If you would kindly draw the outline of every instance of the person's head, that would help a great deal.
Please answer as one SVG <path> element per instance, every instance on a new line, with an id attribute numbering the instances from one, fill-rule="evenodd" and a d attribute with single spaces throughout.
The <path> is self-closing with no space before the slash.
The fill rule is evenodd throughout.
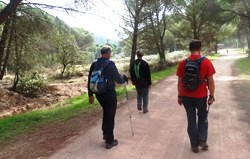
<path id="1" fill-rule="evenodd" d="M 144 55 L 144 54 L 142 49 L 138 49 L 136 52 L 137 58 L 139 58 L 139 59 L 143 57 Z"/>
<path id="2" fill-rule="evenodd" d="M 107 58 L 109 59 L 111 56 L 111 54 L 112 50 L 110 46 L 106 45 L 104 45 L 101 49 L 101 53 L 102 57 Z"/>
<path id="3" fill-rule="evenodd" d="M 192 53 L 197 52 L 201 52 L 201 44 L 202 44 L 200 40 L 194 40 L 190 42 L 189 45 L 189 51 Z"/>

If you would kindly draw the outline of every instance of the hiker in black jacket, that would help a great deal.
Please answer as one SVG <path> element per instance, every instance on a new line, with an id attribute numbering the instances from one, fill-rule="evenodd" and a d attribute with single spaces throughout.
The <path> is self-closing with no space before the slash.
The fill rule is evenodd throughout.
<path id="1" fill-rule="evenodd" d="M 147 62 L 142 59 L 142 58 L 144 54 L 142 50 L 140 49 L 136 51 L 137 56 L 137 60 L 134 61 L 131 65 L 130 70 L 131 80 L 133 85 L 135 85 L 137 92 L 137 106 L 138 110 L 142 110 L 142 104 L 143 106 L 143 113 L 147 113 L 148 111 L 148 97 L 149 89 L 151 85 L 151 75 L 149 66 Z"/>

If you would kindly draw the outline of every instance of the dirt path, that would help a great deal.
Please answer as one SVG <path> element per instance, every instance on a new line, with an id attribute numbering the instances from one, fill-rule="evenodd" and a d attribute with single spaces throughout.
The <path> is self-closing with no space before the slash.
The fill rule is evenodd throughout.
<path id="1" fill-rule="evenodd" d="M 103 159 L 107 158 L 112 159 L 201 159 L 250 159 L 250 122 L 249 118 L 250 114 L 247 103 L 249 102 L 249 96 L 238 91 L 235 91 L 234 84 L 240 84 L 246 80 L 250 80 L 249 78 L 241 78 L 232 76 L 232 64 L 234 60 L 244 55 L 231 55 L 226 55 L 213 62 L 217 71 L 215 78 L 216 84 L 216 101 L 210 109 L 209 120 L 209 151 L 205 151 L 195 154 L 190 151 L 190 146 L 186 130 L 187 125 L 186 120 L 186 116 L 184 108 L 177 105 L 176 100 L 177 100 L 176 85 L 177 81 L 176 76 L 172 76 L 155 85 L 151 90 L 150 97 L 149 114 L 142 114 L 136 110 L 136 100 L 130 100 L 132 111 L 132 117 L 135 134 L 134 138 L 131 135 L 128 110 L 126 105 L 119 108 L 117 112 L 116 120 L 115 135 L 119 141 L 119 145 L 109 150 L 105 150 L 100 127 L 101 121 L 89 129 L 87 133 L 82 133 L 78 136 L 70 140 L 66 146 L 53 154 L 50 158 L 53 159 Z M 244 91 L 244 85 L 240 88 Z"/>

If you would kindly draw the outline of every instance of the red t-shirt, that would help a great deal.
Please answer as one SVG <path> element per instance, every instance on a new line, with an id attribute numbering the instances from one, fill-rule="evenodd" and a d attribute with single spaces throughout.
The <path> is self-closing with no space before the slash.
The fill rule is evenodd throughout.
<path id="1" fill-rule="evenodd" d="M 206 97 L 208 93 L 207 86 L 207 82 L 204 82 L 201 84 L 199 86 L 196 90 L 191 91 L 186 89 L 184 86 L 184 80 L 181 84 L 181 90 L 180 95 L 183 96 L 197 98 L 201 98 Z M 201 79 L 205 79 L 209 76 L 213 76 L 211 75 L 215 74 L 215 70 L 213 66 L 213 65 L 209 59 L 205 58 L 205 59 L 201 61 L 200 66 L 200 77 Z M 179 77 L 184 78 L 185 62 L 184 60 L 179 63 L 176 74 Z M 195 60 L 201 58 L 201 55 L 196 55 L 198 54 L 193 55 L 191 54 L 188 58 L 191 60 Z"/>

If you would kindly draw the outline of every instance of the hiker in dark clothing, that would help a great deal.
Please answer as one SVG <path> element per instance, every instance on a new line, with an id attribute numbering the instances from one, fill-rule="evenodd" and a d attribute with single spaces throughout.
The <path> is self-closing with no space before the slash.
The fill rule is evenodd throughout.
<path id="1" fill-rule="evenodd" d="M 124 75 L 121 77 L 114 62 L 113 61 L 109 61 L 107 65 L 104 69 L 104 73 L 107 78 L 108 84 L 105 92 L 101 94 L 95 93 L 97 99 L 103 109 L 103 119 L 102 123 L 103 139 L 106 140 L 106 148 L 109 149 L 113 147 L 114 146 L 118 145 L 118 140 L 114 139 L 114 132 L 113 134 L 114 127 L 115 117 L 117 105 L 117 100 L 115 88 L 115 81 L 120 84 L 122 84 L 128 81 L 128 78 Z M 96 63 L 99 65 L 103 64 L 106 61 L 110 59 L 111 55 L 111 49 L 109 46 L 105 46 L 101 49 L 101 53 L 102 57 L 100 58 L 95 62 L 93 62 L 90 68 L 88 79 L 88 87 L 89 103 L 93 104 L 94 100 L 93 91 L 91 91 L 90 84 L 91 75 L 93 70 L 96 65 Z"/>
<path id="2" fill-rule="evenodd" d="M 149 89 L 151 85 L 151 74 L 149 66 L 147 62 L 142 59 L 142 58 L 144 54 L 142 50 L 137 50 L 136 54 L 138 59 L 133 62 L 130 68 L 131 82 L 132 80 L 133 85 L 135 85 L 137 92 L 137 106 L 138 110 L 142 110 L 142 102 L 143 104 L 143 113 L 147 113 L 148 111 L 148 97 Z"/>

